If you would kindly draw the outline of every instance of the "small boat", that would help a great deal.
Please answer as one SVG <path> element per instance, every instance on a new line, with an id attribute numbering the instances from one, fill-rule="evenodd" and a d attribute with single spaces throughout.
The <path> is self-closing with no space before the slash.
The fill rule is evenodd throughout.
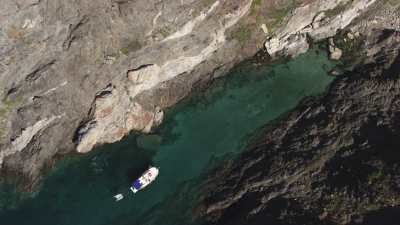
<path id="1" fill-rule="evenodd" d="M 155 180 L 159 173 L 159 169 L 156 167 L 151 166 L 151 167 L 142 174 L 138 179 L 133 182 L 131 188 L 130 186 L 130 190 L 134 193 L 137 193 L 138 191 L 143 189 Z M 113 196 L 115 199 L 115 201 L 119 201 L 123 199 L 124 198 L 123 194 L 118 194 Z"/>
<path id="2" fill-rule="evenodd" d="M 118 194 L 113 197 L 116 199 L 114 200 L 119 201 L 123 199 L 123 195 L 122 194 Z"/>
<path id="3" fill-rule="evenodd" d="M 130 190 L 134 193 L 137 193 L 138 191 L 143 189 L 155 180 L 159 173 L 159 169 L 155 167 L 151 167 L 146 171 L 144 172 L 142 176 L 133 182 L 131 188 L 130 186 Z"/>

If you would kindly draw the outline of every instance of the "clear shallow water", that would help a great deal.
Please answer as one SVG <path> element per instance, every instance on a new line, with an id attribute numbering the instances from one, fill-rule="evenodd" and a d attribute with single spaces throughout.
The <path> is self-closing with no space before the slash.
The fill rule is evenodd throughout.
<path id="1" fill-rule="evenodd" d="M 234 70 L 231 75 L 216 81 L 207 91 L 193 95 L 169 112 L 163 125 L 154 134 L 145 136 L 132 135 L 118 143 L 102 146 L 85 156 L 72 156 L 60 162 L 57 167 L 46 177 L 42 189 L 33 197 L 12 208 L 16 196 L 12 191 L 0 193 L 0 223 L 6 225 L 98 225 L 153 224 L 159 225 L 176 224 L 190 224 L 191 200 L 197 197 L 196 186 L 199 179 L 210 170 L 218 159 L 228 155 L 233 156 L 241 151 L 246 142 L 246 138 L 258 128 L 293 108 L 305 97 L 322 93 L 333 79 L 325 74 L 335 65 L 329 61 L 324 53 L 314 50 L 284 64 L 254 68 L 250 66 L 242 66 Z M 157 180 L 144 190 L 135 195 L 130 194 L 128 190 L 130 183 L 146 169 L 150 163 L 160 168 L 160 174 Z M 126 194 L 125 199 L 117 203 L 112 199 L 113 195 L 120 192 Z"/>

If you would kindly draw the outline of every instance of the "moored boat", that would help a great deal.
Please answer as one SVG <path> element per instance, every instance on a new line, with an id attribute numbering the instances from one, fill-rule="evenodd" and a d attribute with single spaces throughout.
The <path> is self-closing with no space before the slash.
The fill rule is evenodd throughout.
<path id="1" fill-rule="evenodd" d="M 146 171 L 144 172 L 142 176 L 133 182 L 131 188 L 130 188 L 133 193 L 137 193 L 138 191 L 143 189 L 155 180 L 159 173 L 159 169 L 155 167 L 151 167 Z"/>
<path id="2" fill-rule="evenodd" d="M 137 179 L 133 182 L 131 188 L 130 186 L 130 190 L 134 193 L 137 193 L 138 191 L 143 189 L 155 180 L 159 173 L 159 169 L 156 167 L 151 166 L 148 170 L 147 170 Z M 115 200 L 118 201 L 122 200 L 124 198 L 123 194 L 118 194 L 114 196 Z"/>

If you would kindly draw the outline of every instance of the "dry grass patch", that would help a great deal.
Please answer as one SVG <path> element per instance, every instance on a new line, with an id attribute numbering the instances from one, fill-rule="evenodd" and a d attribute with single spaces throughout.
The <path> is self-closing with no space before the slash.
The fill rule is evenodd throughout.
<path id="1" fill-rule="evenodd" d="M 24 30 L 19 28 L 14 25 L 12 25 L 8 28 L 7 33 L 8 38 L 15 40 L 20 40 L 24 37 L 25 33 L 25 31 Z"/>

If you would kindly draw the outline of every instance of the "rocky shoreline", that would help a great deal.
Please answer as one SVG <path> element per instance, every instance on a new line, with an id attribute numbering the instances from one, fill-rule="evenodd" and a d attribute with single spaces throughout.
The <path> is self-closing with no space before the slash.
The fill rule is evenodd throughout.
<path id="1" fill-rule="evenodd" d="M 1 58 L 0 63 L 0 96 L 2 100 L 0 110 L 0 171 L 3 176 L 9 173 L 16 174 L 28 180 L 26 188 L 30 189 L 38 182 L 43 171 L 54 164 L 56 158 L 71 152 L 84 153 L 103 143 L 111 143 L 119 140 L 132 131 L 148 132 L 163 121 L 163 109 L 173 105 L 182 99 L 198 84 L 225 74 L 237 63 L 252 56 L 265 45 L 266 52 L 273 57 L 294 56 L 307 50 L 309 37 L 319 40 L 332 36 L 369 10 L 378 11 L 387 10 L 390 1 L 377 5 L 374 0 L 338 1 L 329 0 L 264 2 L 258 1 L 208 1 L 172 0 L 167 3 L 157 1 L 143 2 L 100 1 L 94 5 L 89 1 L 75 2 L 35 0 L 14 1 L 8 0 L 0 11 L 2 29 L 0 33 Z M 396 14 L 384 12 L 383 20 L 374 18 L 378 27 L 386 26 L 389 14 L 396 18 Z M 352 33 L 365 28 L 353 26 Z"/>
<path id="2" fill-rule="evenodd" d="M 400 58 L 400 33 L 397 29 L 399 20 L 390 20 L 387 25 L 376 29 L 375 19 L 382 11 L 378 11 L 366 17 L 361 26 L 359 21 L 350 26 L 349 31 L 362 28 L 365 34 L 361 45 L 357 44 L 358 50 L 345 49 L 344 41 L 340 42 L 347 57 L 345 72 L 336 79 L 325 96 L 321 99 L 304 104 L 276 124 L 269 127 L 254 138 L 247 151 L 207 181 L 204 192 L 209 194 L 199 202 L 199 217 L 205 219 L 208 224 L 335 224 L 397 224 L 400 201 L 399 132 Z M 347 35 L 335 37 L 336 41 L 345 38 L 350 42 Z M 384 8 L 384 12 L 391 11 Z"/>
<path id="3" fill-rule="evenodd" d="M 0 11 L 1 25 L 0 40 L 1 54 L 5 56 L 0 59 L 0 96 L 2 100 L 0 107 L 0 164 L 2 177 L 11 173 L 27 179 L 27 189 L 33 186 L 46 168 L 51 167 L 55 160 L 64 154 L 77 151 L 82 153 L 90 151 L 94 146 L 118 141 L 131 131 L 147 132 L 162 121 L 162 109 L 171 106 L 187 95 L 197 83 L 227 72 L 234 64 L 251 55 L 256 48 L 249 46 L 247 54 L 239 54 L 242 45 L 235 39 L 227 39 L 225 33 L 247 14 L 253 1 L 176 1 L 172 0 L 167 3 L 157 1 L 143 2 L 100 1 L 94 4 L 90 1 L 74 2 L 29 0 L 20 2 L 8 1 Z"/>

